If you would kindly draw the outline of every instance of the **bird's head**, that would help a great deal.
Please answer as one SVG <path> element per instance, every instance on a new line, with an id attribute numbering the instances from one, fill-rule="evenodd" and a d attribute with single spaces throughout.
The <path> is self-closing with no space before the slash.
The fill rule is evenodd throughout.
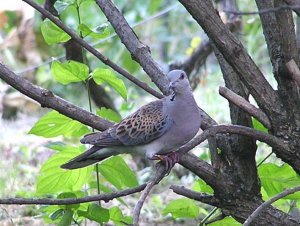
<path id="1" fill-rule="evenodd" d="M 187 76 L 185 72 L 181 70 L 171 70 L 167 75 L 168 78 L 170 83 L 169 84 L 169 89 L 173 91 L 176 94 L 180 94 L 188 91 L 191 89 L 189 81 Z"/>

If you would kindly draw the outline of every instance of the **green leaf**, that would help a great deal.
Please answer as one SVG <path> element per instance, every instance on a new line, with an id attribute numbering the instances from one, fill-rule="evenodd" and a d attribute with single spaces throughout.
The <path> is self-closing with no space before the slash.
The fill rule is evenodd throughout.
<path id="1" fill-rule="evenodd" d="M 50 219 L 53 221 L 54 221 L 62 217 L 64 213 L 64 209 L 58 209 L 50 215 Z"/>
<path id="2" fill-rule="evenodd" d="M 85 81 L 88 77 L 89 73 L 89 69 L 87 65 L 74 61 L 70 61 L 63 63 L 58 62 L 60 61 L 53 61 L 51 65 L 51 72 L 55 80 L 60 83 L 65 85 L 74 82 L 80 82 Z"/>
<path id="3" fill-rule="evenodd" d="M 59 226 L 66 226 L 71 225 L 73 218 L 73 211 L 72 211 L 68 209 L 68 210 L 65 211 L 64 215 L 63 215 L 61 220 L 58 225 Z"/>
<path id="4" fill-rule="evenodd" d="M 85 167 L 80 169 L 70 170 L 61 169 L 60 166 L 82 152 L 84 150 L 84 146 L 79 147 L 79 148 L 67 146 L 66 150 L 59 152 L 55 154 L 46 161 L 43 165 L 38 176 L 37 181 L 37 194 L 51 194 L 64 191 L 63 192 L 80 190 L 82 187 L 88 180 L 93 170 L 93 167 Z"/>
<path id="5" fill-rule="evenodd" d="M 179 198 L 181 199 L 172 200 L 165 208 L 161 213 L 165 215 L 169 213 L 171 214 L 173 218 L 194 218 L 198 217 L 199 213 L 199 208 L 195 203 L 193 200 L 186 198 Z"/>
<path id="6" fill-rule="evenodd" d="M 108 37 L 110 34 L 107 24 L 103 24 L 93 29 L 90 29 L 87 25 L 83 24 L 80 24 L 78 27 L 79 31 L 83 32 L 82 33 L 83 37 L 90 36 L 94 38 L 102 39 Z"/>
<path id="7" fill-rule="evenodd" d="M 104 108 L 106 107 L 101 107 L 101 108 L 96 110 L 96 114 L 103 118 L 107 120 L 109 120 L 113 122 L 120 122 L 121 120 L 121 116 L 116 112 L 110 109 Z"/>
<path id="8" fill-rule="evenodd" d="M 131 170 L 121 156 L 115 156 L 103 161 L 99 164 L 99 170 L 102 175 L 113 185 L 118 189 L 121 189 L 127 187 L 134 187 L 138 185 L 138 182 L 135 173 Z"/>
<path id="9" fill-rule="evenodd" d="M 254 129 L 259 130 L 257 131 L 268 132 L 268 129 L 260 122 L 255 118 L 252 118 L 252 121 Z"/>
<path id="10" fill-rule="evenodd" d="M 59 0 L 54 3 L 54 7 L 58 13 L 60 15 L 63 11 L 69 7 L 69 6 L 74 4 L 75 0 L 65 0 L 61 1 Z"/>
<path id="11" fill-rule="evenodd" d="M 45 115 L 41 118 L 35 124 L 28 133 L 48 138 L 57 136 L 62 135 L 66 137 L 79 137 L 89 132 L 89 130 L 86 126 L 79 122 L 75 120 L 69 118 L 55 111 L 51 111 Z"/>
<path id="12" fill-rule="evenodd" d="M 208 225 L 211 226 L 241 226 L 242 224 L 236 221 L 234 218 L 230 217 L 225 217 L 224 219 L 214 222 Z"/>
<path id="13" fill-rule="evenodd" d="M 132 224 L 132 218 L 128 216 L 126 216 L 124 217 L 121 211 L 118 207 L 115 206 L 115 207 L 110 208 L 109 210 L 110 220 L 112 220 L 116 226 L 123 225 L 121 226 L 130 225 Z"/>
<path id="14" fill-rule="evenodd" d="M 60 194 L 56 197 L 59 199 L 73 198 L 77 198 L 76 194 L 72 192 L 64 192 Z M 72 204 L 68 205 L 61 205 L 66 208 L 64 209 L 78 209 L 80 206 L 80 204 Z"/>
<path id="15" fill-rule="evenodd" d="M 45 19 L 41 24 L 41 31 L 45 41 L 46 41 L 46 43 L 50 45 L 52 44 L 64 42 L 65 42 L 72 38 L 66 33 L 62 30 L 56 25 L 48 19 Z"/>
<path id="16" fill-rule="evenodd" d="M 102 207 L 95 203 L 93 203 L 88 206 L 88 210 L 87 211 L 83 211 L 79 210 L 77 211 L 78 215 L 78 216 L 82 216 L 94 221 L 95 221 L 99 223 L 108 222 L 110 216 L 109 214 L 109 210 Z"/>
<path id="17" fill-rule="evenodd" d="M 281 165 L 283 166 L 278 166 L 272 163 L 262 164 L 258 169 L 258 173 L 261 181 L 262 186 L 266 192 L 269 197 L 271 197 L 285 190 L 285 189 L 294 187 L 300 185 L 300 178 L 292 168 L 292 167 L 287 164 Z M 300 199 L 300 193 L 298 192 L 299 193 L 292 194 L 283 198 L 284 199 Z"/>
<path id="18" fill-rule="evenodd" d="M 127 100 L 127 90 L 123 81 L 115 76 L 115 75 L 111 70 L 107 69 L 106 69 L 99 68 L 95 69 L 92 76 L 96 83 L 99 84 L 106 83 L 112 87 L 122 96 L 124 100 Z"/>
<path id="19" fill-rule="evenodd" d="M 116 223 L 116 222 L 120 222 L 123 218 L 123 215 L 121 210 L 117 207 L 113 207 L 109 209 L 110 219 L 111 220 Z"/>
<path id="20" fill-rule="evenodd" d="M 195 182 L 193 184 L 192 188 L 194 191 L 201 192 L 209 194 L 213 194 L 214 190 L 208 185 L 207 185 L 205 181 L 201 179 L 197 179 L 199 180 L 195 180 Z"/>

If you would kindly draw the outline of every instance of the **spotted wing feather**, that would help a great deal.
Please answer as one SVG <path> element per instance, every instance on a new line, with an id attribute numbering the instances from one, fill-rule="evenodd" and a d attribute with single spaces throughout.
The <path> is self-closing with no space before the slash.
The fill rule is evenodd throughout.
<path id="1" fill-rule="evenodd" d="M 157 100 L 146 105 L 142 107 L 137 111 L 123 120 L 118 124 L 114 126 L 115 132 L 116 137 L 125 145 L 133 145 L 146 144 L 159 137 L 169 130 L 169 128 L 173 125 L 173 121 L 168 115 L 165 108 L 162 100 Z"/>

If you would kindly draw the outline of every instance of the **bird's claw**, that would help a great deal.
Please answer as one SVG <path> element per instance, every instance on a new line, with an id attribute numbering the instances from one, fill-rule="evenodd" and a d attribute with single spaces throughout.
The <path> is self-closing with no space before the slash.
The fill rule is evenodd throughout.
<path id="1" fill-rule="evenodd" d="M 169 153 L 165 155 L 155 155 L 154 158 L 158 160 L 160 160 L 165 164 L 167 176 L 169 174 L 174 165 L 178 162 L 179 162 L 180 158 L 179 160 L 179 156 L 176 152 L 173 152 Z"/>

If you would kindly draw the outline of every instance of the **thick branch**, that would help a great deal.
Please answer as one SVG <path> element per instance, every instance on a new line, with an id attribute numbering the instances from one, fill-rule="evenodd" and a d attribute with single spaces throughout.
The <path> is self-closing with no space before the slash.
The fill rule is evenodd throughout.
<path id="1" fill-rule="evenodd" d="M 41 13 L 41 14 L 49 19 L 68 34 L 69 35 L 77 42 L 88 51 L 100 60 L 105 64 L 109 66 L 117 72 L 119 73 L 138 86 L 144 90 L 157 97 L 162 99 L 163 95 L 154 90 L 147 85 L 146 83 L 142 82 L 134 77 L 128 72 L 119 66 L 103 55 L 98 51 L 77 35 L 74 31 L 70 29 L 59 20 L 50 13 L 31 0 L 22 0 L 32 6 L 34 8 Z"/>
<path id="2" fill-rule="evenodd" d="M 248 54 L 241 43 L 228 29 L 217 14 L 213 6 L 211 1 L 183 0 L 179 0 L 198 23 L 205 31 L 209 37 L 214 43 L 227 61 L 237 73 L 241 79 L 248 88 L 250 92 L 262 110 L 267 113 L 278 113 L 280 109 L 276 105 L 278 100 L 278 96 L 254 62 Z"/>
<path id="3" fill-rule="evenodd" d="M 252 116 L 253 116 L 258 119 L 261 123 L 269 129 L 271 128 L 271 124 L 269 119 L 268 118 L 265 113 L 258 108 L 251 104 L 246 100 L 237 94 L 233 92 L 229 89 L 225 87 L 219 87 L 219 93 L 224 97 L 234 104 L 242 109 Z"/>
<path id="4" fill-rule="evenodd" d="M 273 203 L 278 200 L 284 197 L 294 193 L 300 191 L 300 186 L 295 187 L 290 189 L 288 189 L 276 195 L 267 201 L 261 204 L 247 219 L 244 223 L 243 226 L 250 226 L 250 225 L 258 216 L 260 214 L 268 207 Z"/>
<path id="5" fill-rule="evenodd" d="M 169 91 L 167 86 L 168 82 L 166 77 L 158 66 L 156 62 L 152 58 L 150 52 L 149 47 L 142 43 L 137 36 L 133 30 L 129 25 L 123 15 L 114 4 L 111 0 L 96 0 L 96 2 L 112 25 L 115 31 L 118 35 L 123 43 L 131 54 L 133 59 L 139 63 L 147 74 L 149 75 L 152 80 L 164 94 L 168 94 Z"/>
<path id="6" fill-rule="evenodd" d="M 4 65 L 0 63 L 0 78 L 13 87 L 25 95 L 35 100 L 40 103 L 42 107 L 46 107 L 51 108 L 71 118 L 79 121 L 96 129 L 101 131 L 106 129 L 112 125 L 112 123 L 97 116 L 83 109 L 78 107 L 55 95 L 51 91 L 43 89 L 30 83 L 30 82 L 15 74 Z"/>
<path id="7" fill-rule="evenodd" d="M 76 198 L 56 199 L 43 198 L 37 199 L 15 198 L 0 199 L 0 204 L 4 204 L 13 205 L 13 204 L 20 205 L 62 205 L 75 204 L 102 200 L 106 202 L 107 202 L 113 199 L 125 196 L 139 192 L 143 190 L 146 186 L 146 184 L 144 184 L 134 188 L 127 189 L 120 191 L 107 194 L 102 194 L 98 195 L 88 196 L 80 198 Z"/>
<path id="8" fill-rule="evenodd" d="M 181 155 L 180 159 L 179 164 L 186 168 L 201 178 L 208 184 L 212 187 L 215 187 L 218 181 L 217 180 L 217 174 L 212 166 L 208 163 L 192 154 L 187 153 L 182 155 Z"/>
<path id="9" fill-rule="evenodd" d="M 217 206 L 220 205 L 220 200 L 214 196 L 203 193 L 196 192 L 186 188 L 184 186 L 172 185 L 169 187 L 177 194 L 202 202 L 213 206 Z"/>

